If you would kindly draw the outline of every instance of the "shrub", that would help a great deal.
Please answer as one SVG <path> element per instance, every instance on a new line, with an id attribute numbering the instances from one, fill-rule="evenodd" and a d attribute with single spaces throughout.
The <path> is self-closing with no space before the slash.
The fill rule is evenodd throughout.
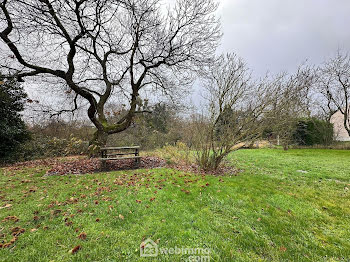
<path id="1" fill-rule="evenodd" d="M 189 163 L 193 162 L 193 154 L 192 154 L 190 149 L 185 143 L 181 142 L 178 142 L 174 145 L 166 145 L 160 149 L 156 150 L 156 155 L 166 160 L 168 164 L 181 163 L 189 164 Z"/>
<path id="2" fill-rule="evenodd" d="M 30 135 L 25 124 L 21 118 L 20 112 L 24 110 L 24 103 L 27 96 L 24 92 L 22 87 L 18 83 L 13 80 L 9 80 L 5 81 L 1 79 L 1 74 L 0 76 L 0 161 L 5 162 L 10 161 L 15 158 L 14 155 L 19 149 L 21 144 L 30 139 Z"/>
<path id="3" fill-rule="evenodd" d="M 314 118 L 307 119 L 303 119 L 298 121 L 293 137 L 296 144 L 301 145 L 310 146 L 317 145 L 330 145 L 333 141 L 333 132 L 334 132 L 332 124 L 326 121 L 321 120 Z"/>
<path id="4" fill-rule="evenodd" d="M 26 161 L 40 158 L 49 157 L 57 157 L 73 155 L 80 155 L 88 153 L 88 142 L 82 140 L 72 135 L 67 139 L 63 139 L 61 138 L 44 136 L 39 134 L 33 134 L 31 140 L 21 145 L 16 155 L 16 161 Z"/>

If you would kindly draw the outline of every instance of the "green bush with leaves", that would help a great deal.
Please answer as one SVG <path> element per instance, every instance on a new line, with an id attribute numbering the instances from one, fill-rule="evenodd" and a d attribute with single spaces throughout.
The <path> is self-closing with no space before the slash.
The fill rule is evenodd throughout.
<path id="1" fill-rule="evenodd" d="M 14 80 L 5 80 L 0 77 L 0 161 L 4 162 L 13 160 L 15 154 L 20 148 L 21 144 L 30 139 L 30 134 L 24 122 L 21 118 L 20 112 L 24 110 L 24 106 L 25 100 L 27 96 L 20 85 Z"/>
<path id="2" fill-rule="evenodd" d="M 308 119 L 303 119 L 298 121 L 293 137 L 296 144 L 304 146 L 323 145 L 330 145 L 333 141 L 333 137 L 334 133 L 333 124 L 326 121 L 321 120 L 314 118 L 310 118 Z"/>

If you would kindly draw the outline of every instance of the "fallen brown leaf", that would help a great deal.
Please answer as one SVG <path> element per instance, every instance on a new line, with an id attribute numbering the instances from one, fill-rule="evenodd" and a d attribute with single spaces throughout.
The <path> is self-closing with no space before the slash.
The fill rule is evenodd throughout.
<path id="1" fill-rule="evenodd" d="M 72 254 L 74 254 L 78 252 L 81 248 L 81 246 L 79 245 L 75 247 L 69 252 Z"/>
<path id="2" fill-rule="evenodd" d="M 78 238 L 82 240 L 86 240 L 87 236 L 88 235 L 84 232 L 83 232 L 79 234 Z"/>
<path id="3" fill-rule="evenodd" d="M 279 250 L 282 252 L 285 252 L 287 250 L 286 247 L 282 246 L 281 246 Z"/>
<path id="4" fill-rule="evenodd" d="M 15 222 L 19 221 L 19 219 L 15 216 L 9 216 L 5 218 L 1 221 L 3 222 L 10 221 L 11 220 Z"/>

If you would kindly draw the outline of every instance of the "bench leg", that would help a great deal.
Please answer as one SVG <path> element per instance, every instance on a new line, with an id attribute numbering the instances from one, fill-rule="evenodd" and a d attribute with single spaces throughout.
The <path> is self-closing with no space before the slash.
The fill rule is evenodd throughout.
<path id="1" fill-rule="evenodd" d="M 101 163 L 101 168 L 103 171 L 107 169 L 107 162 L 104 160 L 102 160 Z"/>
<path id="2" fill-rule="evenodd" d="M 135 161 L 136 167 L 139 168 L 140 164 L 140 158 L 136 158 Z M 137 148 L 135 151 L 135 156 L 139 156 L 139 151 Z"/>
<path id="3" fill-rule="evenodd" d="M 101 160 L 101 168 L 102 170 L 106 170 L 107 169 L 107 165 L 106 160 Z M 101 158 L 107 158 L 107 150 L 101 150 Z"/>
<path id="4" fill-rule="evenodd" d="M 135 165 L 137 169 L 140 168 L 140 159 L 138 158 L 139 159 L 135 159 Z"/>

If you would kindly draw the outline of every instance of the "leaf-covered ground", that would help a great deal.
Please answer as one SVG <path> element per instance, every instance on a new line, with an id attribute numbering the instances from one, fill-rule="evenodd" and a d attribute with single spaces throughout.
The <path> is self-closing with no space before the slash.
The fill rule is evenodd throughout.
<path id="1" fill-rule="evenodd" d="M 242 150 L 230 155 L 230 162 L 244 171 L 231 176 L 221 177 L 193 174 L 164 168 L 121 171 L 81 175 L 57 176 L 44 176 L 49 168 L 43 161 L 42 166 L 31 165 L 0 169 L 0 253 L 0 261 L 184 261 L 189 255 L 161 255 L 156 258 L 140 258 L 139 247 L 143 240 L 151 237 L 161 247 L 210 248 L 211 261 L 345 261 L 350 260 L 350 176 L 350 151 L 312 150 L 289 150 Z"/>

